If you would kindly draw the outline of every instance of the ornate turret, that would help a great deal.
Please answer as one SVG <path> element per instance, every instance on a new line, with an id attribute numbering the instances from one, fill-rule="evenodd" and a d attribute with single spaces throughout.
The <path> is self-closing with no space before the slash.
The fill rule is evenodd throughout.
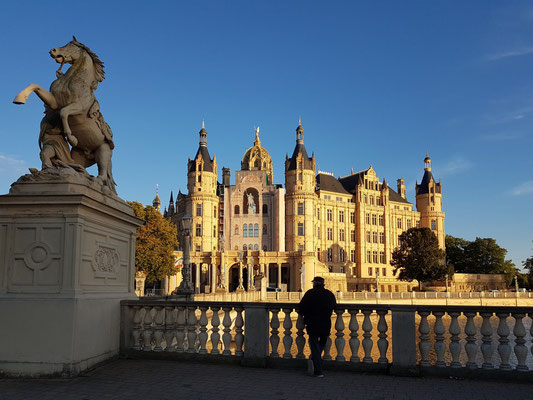
<path id="1" fill-rule="evenodd" d="M 173 192 L 171 191 L 169 202 L 169 204 L 167 214 L 170 218 L 175 213 L 175 209 L 173 196 Z"/>
<path id="2" fill-rule="evenodd" d="M 152 203 L 153 206 L 159 213 L 161 209 L 161 202 L 160 198 L 158 194 L 158 183 L 156 186 L 156 195 Z"/>
<path id="3" fill-rule="evenodd" d="M 415 187 L 416 197 L 416 207 L 421 215 L 420 223 L 421 227 L 426 227 L 431 229 L 438 237 L 440 247 L 444 249 L 445 245 L 444 218 L 444 212 L 442 212 L 442 185 L 440 181 L 436 183 L 431 171 L 431 160 L 427 152 L 424 161 L 424 174 L 420 184 L 416 183 Z"/>
<path id="4" fill-rule="evenodd" d="M 266 184 L 269 185 L 273 183 L 273 164 L 271 158 L 268 151 L 261 146 L 261 142 L 259 138 L 259 126 L 255 130 L 255 135 L 254 146 L 248 149 L 245 153 L 241 162 L 241 170 L 248 170 L 252 171 L 255 170 L 266 171 Z"/>

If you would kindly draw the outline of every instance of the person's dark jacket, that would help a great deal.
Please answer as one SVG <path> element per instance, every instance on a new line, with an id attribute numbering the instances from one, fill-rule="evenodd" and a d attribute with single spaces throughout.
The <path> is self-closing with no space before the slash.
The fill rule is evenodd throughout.
<path id="1" fill-rule="evenodd" d="M 333 310 L 336 305 L 336 299 L 333 293 L 323 287 L 316 287 L 307 291 L 299 303 L 299 313 L 303 316 L 306 329 L 308 334 L 325 335 L 329 335 L 331 328 L 331 315 Z"/>

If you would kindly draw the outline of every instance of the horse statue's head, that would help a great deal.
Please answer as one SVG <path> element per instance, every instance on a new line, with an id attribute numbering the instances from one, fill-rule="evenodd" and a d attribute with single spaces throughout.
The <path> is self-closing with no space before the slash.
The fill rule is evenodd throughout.
<path id="1" fill-rule="evenodd" d="M 86 46 L 78 41 L 74 35 L 73 40 L 64 46 L 57 48 L 50 49 L 50 55 L 60 66 L 57 73 L 61 75 L 61 69 L 64 64 L 73 64 L 86 55 L 90 56 L 93 62 L 95 71 L 95 77 L 99 83 L 105 78 L 104 65 L 97 55 Z"/>

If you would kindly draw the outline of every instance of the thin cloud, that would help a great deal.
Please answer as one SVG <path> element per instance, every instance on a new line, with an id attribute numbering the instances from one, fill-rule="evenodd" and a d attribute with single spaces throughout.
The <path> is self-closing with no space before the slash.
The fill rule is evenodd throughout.
<path id="1" fill-rule="evenodd" d="M 24 160 L 16 158 L 2 154 L 0 154 L 0 174 L 10 174 L 8 175 L 18 174 L 22 173 L 26 168 L 26 163 Z"/>
<path id="2" fill-rule="evenodd" d="M 526 55 L 533 54 L 533 47 L 523 47 L 523 48 L 492 54 L 486 58 L 490 61 L 496 61 L 501 60 L 507 58 L 524 56 Z"/>
<path id="3" fill-rule="evenodd" d="M 473 165 L 473 163 L 464 157 L 460 156 L 456 156 L 443 164 L 443 165 L 438 167 L 438 174 L 441 176 L 447 176 L 459 174 L 464 172 L 470 169 Z"/>
<path id="4" fill-rule="evenodd" d="M 519 133 L 502 132 L 502 133 L 489 134 L 483 135 L 482 134 L 480 138 L 483 140 L 490 141 L 509 141 L 519 139 L 523 135 Z"/>
<path id="5" fill-rule="evenodd" d="M 531 181 L 526 181 L 515 187 L 512 191 L 512 195 L 517 196 L 533 193 L 533 180 L 529 180 Z"/>

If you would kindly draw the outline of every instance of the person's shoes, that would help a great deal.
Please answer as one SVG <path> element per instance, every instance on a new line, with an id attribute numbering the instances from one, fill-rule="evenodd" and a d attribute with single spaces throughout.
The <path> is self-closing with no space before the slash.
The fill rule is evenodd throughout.
<path id="1" fill-rule="evenodd" d="M 314 365 L 312 359 L 308 359 L 307 364 L 307 371 L 309 375 L 314 375 Z"/>
<path id="2" fill-rule="evenodd" d="M 317 378 L 324 378 L 324 374 L 314 374 L 313 376 Z"/>

